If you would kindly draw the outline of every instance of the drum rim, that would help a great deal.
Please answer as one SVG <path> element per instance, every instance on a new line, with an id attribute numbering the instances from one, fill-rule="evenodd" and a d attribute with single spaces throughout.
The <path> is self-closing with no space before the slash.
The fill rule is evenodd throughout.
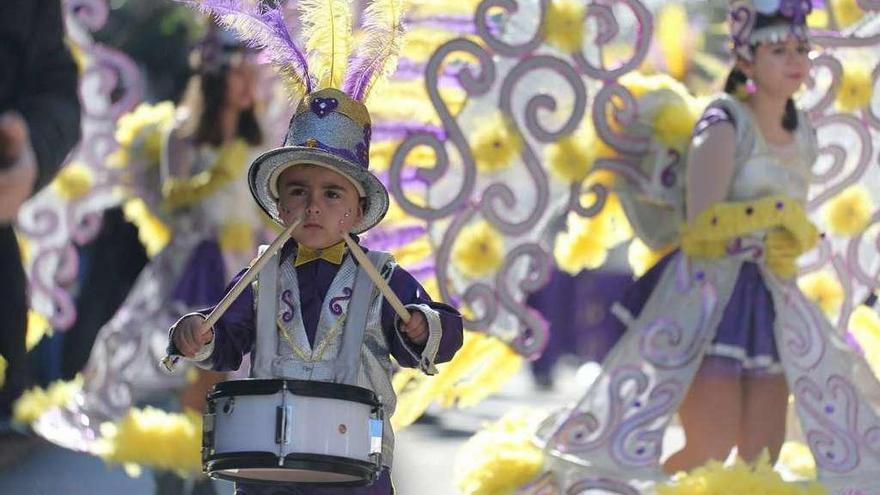
<path id="1" fill-rule="evenodd" d="M 375 463 L 337 456 L 318 454 L 291 453 L 284 457 L 284 465 L 279 467 L 277 455 L 268 452 L 260 451 L 246 452 L 215 454 L 207 457 L 204 462 L 203 471 L 211 477 L 236 482 L 275 485 L 321 486 L 326 487 L 364 486 L 373 483 L 377 479 L 382 468 Z M 359 480 L 342 482 L 298 483 L 288 481 L 258 480 L 218 472 L 225 469 L 272 469 L 305 469 L 322 472 L 343 474 L 363 478 Z"/>
<path id="2" fill-rule="evenodd" d="M 285 384 L 288 391 L 295 395 L 310 397 L 344 400 L 361 403 L 372 406 L 381 406 L 376 394 L 369 389 L 352 385 L 327 382 L 287 379 L 255 379 L 230 380 L 221 382 L 214 385 L 208 395 L 208 400 L 232 396 L 255 395 L 267 395 L 276 393 L 282 390 Z"/>

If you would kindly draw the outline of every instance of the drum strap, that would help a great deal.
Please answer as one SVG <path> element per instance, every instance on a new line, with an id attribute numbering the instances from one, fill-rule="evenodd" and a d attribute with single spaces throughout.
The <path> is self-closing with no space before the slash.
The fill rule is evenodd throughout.
<path id="1" fill-rule="evenodd" d="M 256 307 L 257 311 L 256 320 L 257 326 L 256 341 L 253 347 L 252 366 L 250 376 L 263 378 L 271 376 L 271 364 L 273 356 L 270 350 L 277 347 L 276 321 L 277 317 L 277 290 L 280 253 L 276 253 L 273 260 L 266 264 L 258 277 L 257 303 Z M 260 246 L 259 253 L 262 254 L 269 246 Z M 260 355 L 260 349 L 266 355 Z"/>
<path id="2" fill-rule="evenodd" d="M 334 365 L 335 382 L 358 386 L 357 380 L 361 364 L 361 352 L 368 315 L 374 293 L 377 289 L 364 270 L 360 269 L 357 273 L 354 284 L 352 297 L 348 306 L 346 325 L 343 334 L 341 347 Z M 378 251 L 369 251 L 367 256 L 381 274 L 382 268 L 391 257 L 388 253 Z"/>

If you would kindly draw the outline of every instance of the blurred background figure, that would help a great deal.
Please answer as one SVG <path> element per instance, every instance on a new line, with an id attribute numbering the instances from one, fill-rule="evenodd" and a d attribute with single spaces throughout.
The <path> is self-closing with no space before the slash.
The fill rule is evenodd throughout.
<path id="1" fill-rule="evenodd" d="M 25 277 L 13 225 L 20 206 L 35 192 L 50 181 L 80 137 L 80 108 L 77 96 L 77 76 L 76 67 L 63 41 L 64 35 L 60 0 L 7 0 L 0 5 L 0 273 L 5 281 L 0 285 L 0 352 L 7 362 L 4 385 L 0 393 L 0 417 L 5 425 L 10 416 L 12 403 L 33 381 L 25 350 L 28 302 Z"/>

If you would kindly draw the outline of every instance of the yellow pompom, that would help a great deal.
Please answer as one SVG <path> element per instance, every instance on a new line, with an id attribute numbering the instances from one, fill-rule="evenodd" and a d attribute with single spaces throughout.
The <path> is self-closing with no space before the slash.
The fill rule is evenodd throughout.
<path id="1" fill-rule="evenodd" d="M 149 163 L 158 163 L 161 150 L 161 142 L 163 134 L 173 125 L 175 114 L 174 104 L 170 102 L 162 102 L 155 105 L 147 103 L 142 103 L 131 112 L 125 114 L 119 118 L 115 135 L 117 141 L 122 149 L 126 150 L 125 154 L 114 158 L 114 166 L 123 166 L 130 160 L 136 158 L 144 160 Z"/>
<path id="2" fill-rule="evenodd" d="M 857 0 L 831 0 L 830 2 L 832 11 L 837 24 L 838 29 L 841 29 L 851 25 L 862 18 L 864 13 L 859 5 Z"/>
<path id="3" fill-rule="evenodd" d="M 530 441 L 538 425 L 547 415 L 537 411 L 514 410 L 503 417 L 497 422 L 489 425 L 469 439 L 462 447 L 456 456 L 453 475 L 456 487 L 462 495 L 511 495 L 519 488 L 538 474 L 543 466 L 543 452 Z"/>
<path id="4" fill-rule="evenodd" d="M 798 285 L 808 299 L 812 301 L 830 318 L 834 317 L 838 312 L 843 301 L 844 293 L 840 283 L 832 274 L 827 271 L 819 271 L 801 277 L 798 281 Z"/>
<path id="5" fill-rule="evenodd" d="M 861 348 L 864 353 L 865 358 L 875 375 L 880 379 L 880 317 L 875 310 L 864 305 L 860 305 L 855 309 L 850 317 L 849 324 L 849 331 Z"/>
<path id="6" fill-rule="evenodd" d="M 91 189 L 94 183 L 93 175 L 90 169 L 83 163 L 79 161 L 74 161 L 61 169 L 51 184 L 56 190 L 61 198 L 67 201 L 74 201 L 86 195 Z"/>
<path id="7" fill-rule="evenodd" d="M 870 195 L 864 186 L 858 185 L 848 188 L 830 200 L 823 208 L 823 215 L 830 231 L 838 235 L 853 236 L 862 232 L 870 220 L 874 206 Z"/>
<path id="8" fill-rule="evenodd" d="M 8 365 L 7 361 L 2 357 L 4 356 L 0 356 L 0 388 L 1 390 L 5 382 L 5 375 L 6 369 Z"/>
<path id="9" fill-rule="evenodd" d="M 126 219 L 135 225 L 138 229 L 139 239 L 144 246 L 149 257 L 152 257 L 164 248 L 170 240 L 171 235 L 168 227 L 157 217 L 151 212 L 146 204 L 139 198 L 134 198 L 127 201 L 123 206 L 123 212 Z"/>
<path id="10" fill-rule="evenodd" d="M 844 112 L 854 112 L 860 110 L 865 107 L 871 102 L 873 81 L 870 67 L 863 63 L 853 59 L 844 63 L 839 87 L 837 89 L 835 104 L 838 109 Z"/>
<path id="11" fill-rule="evenodd" d="M 541 28 L 541 32 L 544 36 L 546 42 L 567 53 L 575 53 L 582 49 L 584 34 L 583 24 L 586 13 L 586 3 L 574 0 L 554 0 L 548 5 Z"/>
<path id="12" fill-rule="evenodd" d="M 523 140 L 515 126 L 510 120 L 498 114 L 475 130 L 472 151 L 477 169 L 483 173 L 490 173 L 499 171 L 508 167 L 510 163 L 521 151 L 523 147 Z"/>
<path id="13" fill-rule="evenodd" d="M 173 470 L 183 475 L 200 472 L 202 467 L 200 453 L 202 437 L 201 415 L 191 411 L 184 414 L 167 412 L 154 408 L 148 407 L 144 409 L 131 409 L 125 417 L 116 423 L 103 423 L 100 428 L 102 437 L 97 451 L 104 460 L 111 463 L 142 465 L 162 469 Z"/>
<path id="14" fill-rule="evenodd" d="M 480 221 L 462 230 L 461 234 L 455 242 L 452 252 L 452 261 L 455 267 L 466 276 L 472 278 L 478 278 L 493 273 L 501 266 L 504 256 L 504 245 L 502 236 L 492 225 L 485 221 Z"/>

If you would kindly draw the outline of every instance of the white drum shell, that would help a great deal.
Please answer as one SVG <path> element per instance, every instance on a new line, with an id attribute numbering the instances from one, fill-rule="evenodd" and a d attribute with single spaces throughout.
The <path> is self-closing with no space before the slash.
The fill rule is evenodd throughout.
<path id="1" fill-rule="evenodd" d="M 246 452 L 272 452 L 282 457 L 292 453 L 336 456 L 367 462 L 373 461 L 370 455 L 374 450 L 370 433 L 372 407 L 366 404 L 339 399 L 299 396 L 284 389 L 271 395 L 240 395 L 221 397 L 214 400 L 214 454 Z M 276 443 L 278 407 L 287 411 L 286 422 L 281 429 L 281 443 Z"/>

